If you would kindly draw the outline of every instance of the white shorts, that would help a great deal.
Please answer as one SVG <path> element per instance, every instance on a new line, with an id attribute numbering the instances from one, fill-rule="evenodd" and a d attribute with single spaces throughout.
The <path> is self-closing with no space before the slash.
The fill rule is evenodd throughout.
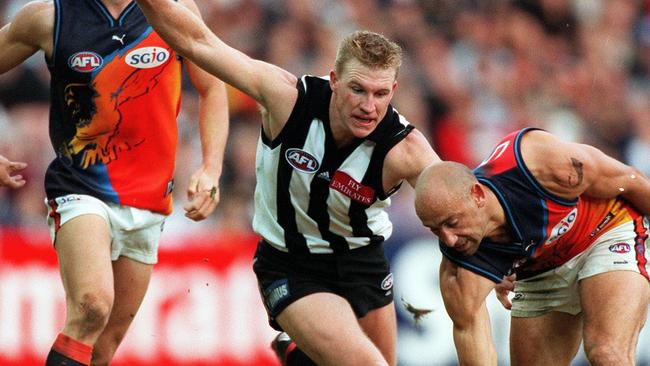
<path id="1" fill-rule="evenodd" d="M 49 211 L 47 221 L 49 227 L 52 243 L 54 243 L 57 231 L 68 221 L 81 215 L 94 214 L 102 217 L 108 224 L 111 237 L 111 259 L 115 262 L 121 255 L 146 264 L 156 264 L 159 241 L 166 216 L 146 210 L 110 203 L 106 203 L 92 196 L 73 194 L 56 198 L 51 202 L 46 201 Z"/>
<path id="2" fill-rule="evenodd" d="M 516 281 L 511 313 L 512 317 L 536 317 L 552 311 L 562 312 L 574 315 L 582 312 L 579 295 L 579 281 L 598 274 L 616 271 L 630 271 L 647 274 L 649 269 L 648 258 L 645 254 L 650 245 L 650 239 L 646 238 L 643 248 L 635 248 L 635 240 L 637 236 L 634 230 L 634 222 L 628 222 L 602 235 L 590 248 L 559 267 L 524 280 Z M 649 224 L 647 217 L 643 222 L 647 232 Z"/>

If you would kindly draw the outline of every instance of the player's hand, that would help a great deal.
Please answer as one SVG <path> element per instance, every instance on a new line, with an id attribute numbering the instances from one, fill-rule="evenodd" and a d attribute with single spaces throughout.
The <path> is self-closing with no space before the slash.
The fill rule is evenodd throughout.
<path id="1" fill-rule="evenodd" d="M 495 287 L 495 291 L 497 298 L 501 303 L 506 310 L 511 310 L 512 306 L 511 300 L 509 298 L 509 293 L 514 290 L 514 282 L 516 279 L 516 274 L 513 274 L 509 276 L 504 276 L 502 282 Z"/>
<path id="2" fill-rule="evenodd" d="M 187 192 L 188 202 L 183 206 L 186 212 L 185 216 L 195 221 L 200 221 L 208 217 L 214 211 L 218 204 L 220 199 L 219 184 L 219 179 L 218 175 L 209 173 L 207 169 L 202 167 L 192 175 Z"/>
<path id="3" fill-rule="evenodd" d="M 21 171 L 27 167 L 27 164 L 23 162 L 14 162 L 10 161 L 6 158 L 0 154 L 0 187 L 4 186 L 15 189 L 19 188 L 25 185 L 26 181 L 22 175 L 16 173 Z"/>

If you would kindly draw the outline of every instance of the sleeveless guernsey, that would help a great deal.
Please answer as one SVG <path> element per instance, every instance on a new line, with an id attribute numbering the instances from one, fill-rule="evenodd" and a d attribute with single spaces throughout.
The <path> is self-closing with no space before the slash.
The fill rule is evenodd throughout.
<path id="1" fill-rule="evenodd" d="M 385 210 L 390 204 L 390 196 L 399 186 L 388 192 L 384 192 L 382 177 L 384 159 L 389 150 L 404 138 L 414 128 L 390 106 L 385 117 L 370 135 L 362 139 L 356 139 L 349 145 L 340 149 L 336 145 L 331 132 L 328 111 L 332 93 L 327 79 L 305 75 L 298 82 L 299 95 L 289 120 L 278 137 L 272 142 L 262 132 L 257 150 L 254 230 L 275 248 L 285 252 L 306 254 L 341 253 L 376 243 L 381 243 L 392 234 L 392 225 Z"/>
<path id="2" fill-rule="evenodd" d="M 176 118 L 179 110 L 181 87 L 181 61 L 165 42 L 154 32 L 135 2 L 131 2 L 117 19 L 113 18 L 100 0 L 55 0 L 55 27 L 53 56 L 48 65 L 51 76 L 50 138 L 57 156 L 47 169 L 45 181 L 46 192 L 49 199 L 68 194 L 87 194 L 108 202 L 169 214 L 172 208 L 171 194 L 177 141 Z"/>
<path id="3" fill-rule="evenodd" d="M 626 222 L 634 221 L 638 238 L 647 236 L 643 224 L 643 216 L 631 206 L 621 199 L 596 199 L 586 196 L 581 196 L 573 200 L 568 200 L 558 197 L 547 190 L 534 178 L 521 157 L 521 139 L 524 134 L 535 129 L 527 128 L 510 134 L 499 143 L 490 156 L 473 171 L 479 181 L 494 192 L 505 212 L 507 221 L 516 240 L 511 243 L 494 243 L 487 240 L 482 241 L 477 252 L 473 256 L 467 257 L 446 246 L 441 242 L 440 246 L 442 253 L 456 263 L 496 282 L 500 282 L 503 275 L 516 271 L 518 279 L 524 279 L 562 265 L 587 249 L 604 233 Z M 645 263 L 643 253 L 639 253 L 640 265 Z M 644 250 L 643 246 L 634 249 Z"/>

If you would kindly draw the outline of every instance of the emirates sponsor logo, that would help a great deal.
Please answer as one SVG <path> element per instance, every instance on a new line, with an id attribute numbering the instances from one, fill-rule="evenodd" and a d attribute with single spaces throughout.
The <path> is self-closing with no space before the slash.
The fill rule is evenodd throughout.
<path id="1" fill-rule="evenodd" d="M 375 200 L 375 190 L 358 182 L 347 174 L 341 171 L 337 171 L 331 180 L 330 185 L 331 188 L 358 202 L 370 206 Z"/>

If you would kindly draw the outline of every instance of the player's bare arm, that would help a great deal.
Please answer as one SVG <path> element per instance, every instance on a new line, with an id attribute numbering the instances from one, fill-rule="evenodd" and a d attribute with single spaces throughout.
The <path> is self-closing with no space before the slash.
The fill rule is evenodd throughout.
<path id="1" fill-rule="evenodd" d="M 12 69 L 40 50 L 44 50 L 47 57 L 50 57 L 53 48 L 54 6 L 51 1 L 37 1 L 26 4 L 15 16 L 11 21 L 0 29 L 0 75 Z M 24 186 L 26 182 L 23 176 L 18 173 L 27 167 L 27 163 L 11 161 L 0 154 L 0 187 L 4 186 L 16 189 Z"/>
<path id="2" fill-rule="evenodd" d="M 405 137 L 402 141 L 392 148 L 386 156 L 386 159 L 384 164 L 383 179 L 384 188 L 386 192 L 405 180 L 414 188 L 419 175 L 426 167 L 435 162 L 441 161 L 440 159 L 424 136 L 419 130 L 415 129 Z"/>
<path id="3" fill-rule="evenodd" d="M 217 206 L 220 199 L 219 180 L 221 175 L 225 148 L 229 128 L 227 96 L 224 83 L 189 61 L 185 62 L 188 75 L 199 96 L 199 124 L 202 158 L 202 165 L 192 174 L 187 190 L 188 201 L 184 206 L 186 217 L 196 221 L 203 220 L 212 213 Z M 181 1 L 195 14 L 200 17 L 198 9 L 192 0 Z"/>
<path id="4" fill-rule="evenodd" d="M 265 132 L 270 139 L 276 137 L 288 119 L 297 98 L 296 77 L 290 73 L 274 65 L 258 60 L 253 59 L 224 43 L 202 22 L 200 18 L 186 7 L 171 0 L 137 0 L 138 4 L 153 27 L 172 48 L 205 70 L 244 92 L 256 100 L 266 110 Z M 182 4 L 187 5 L 185 0 Z"/>
<path id="5" fill-rule="evenodd" d="M 53 43 L 54 15 L 54 6 L 52 1 L 35 1 L 27 4 L 20 10 L 17 13 L 11 21 L 0 29 L 0 63 L 0 74 L 5 73 L 20 64 L 39 50 L 43 50 L 48 58 L 52 55 Z"/>
<path id="6" fill-rule="evenodd" d="M 650 181 L 637 169 L 610 157 L 595 147 L 588 145 L 563 141 L 548 133 L 541 131 L 532 131 L 525 136 L 522 145 L 522 152 L 527 165 L 537 180 L 550 192 L 566 198 L 572 199 L 584 194 L 598 198 L 609 199 L 620 195 L 645 214 L 650 214 Z"/>
<path id="7" fill-rule="evenodd" d="M 26 182 L 23 176 L 18 173 L 26 168 L 27 164 L 23 162 L 17 162 L 11 161 L 4 157 L 5 156 L 0 155 L 0 187 L 7 187 L 15 189 L 24 186 Z"/>
<path id="8" fill-rule="evenodd" d="M 495 286 L 494 282 L 458 266 L 445 257 L 443 257 L 440 268 L 440 285 L 442 297 L 447 311 L 453 322 L 453 335 L 458 357 L 459 364 L 468 366 L 497 365 L 497 357 L 494 343 L 492 339 L 489 315 L 485 301 L 486 297 Z"/>
<path id="9" fill-rule="evenodd" d="M 586 145 L 581 145 L 575 144 L 576 150 L 581 150 L 585 155 L 583 168 L 585 173 L 586 187 L 583 193 L 592 197 L 607 198 L 612 198 L 620 195 L 636 208 L 646 215 L 650 215 L 650 180 L 642 173 L 637 169 L 610 157 L 594 147 Z"/>
<path id="10" fill-rule="evenodd" d="M 184 207 L 188 218 L 197 221 L 203 220 L 212 213 L 219 203 L 220 198 L 219 181 L 222 171 L 225 149 L 229 128 L 227 93 L 223 82 L 198 67 L 190 62 L 186 63 L 189 77 L 199 94 L 199 124 L 202 158 L 201 166 L 192 174 L 187 191 L 189 201 Z"/>

